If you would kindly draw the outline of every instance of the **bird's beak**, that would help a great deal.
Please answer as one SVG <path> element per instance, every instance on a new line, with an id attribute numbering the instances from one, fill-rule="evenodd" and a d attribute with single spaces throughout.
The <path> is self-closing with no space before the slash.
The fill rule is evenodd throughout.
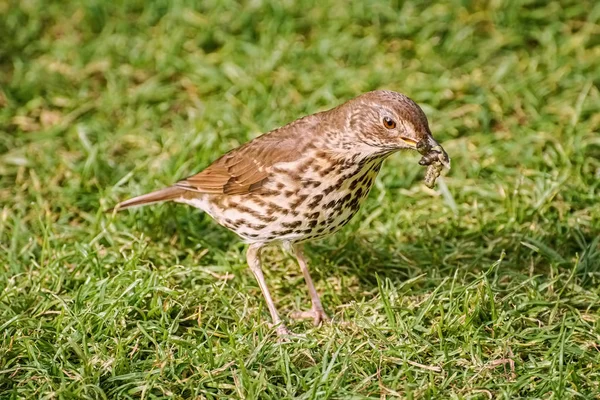
<path id="1" fill-rule="evenodd" d="M 400 137 L 401 140 L 408 145 L 413 149 L 417 149 L 417 146 L 418 142 L 410 138 L 406 137 Z"/>

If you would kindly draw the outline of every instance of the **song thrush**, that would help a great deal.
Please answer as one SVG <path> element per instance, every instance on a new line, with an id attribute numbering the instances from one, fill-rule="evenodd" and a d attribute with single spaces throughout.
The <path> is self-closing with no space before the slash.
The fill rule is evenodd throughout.
<path id="1" fill-rule="evenodd" d="M 337 231 L 351 220 L 368 194 L 385 158 L 396 151 L 406 149 L 418 150 L 424 156 L 419 163 L 430 166 L 427 181 L 432 185 L 442 165 L 449 167 L 449 156 L 432 137 L 425 114 L 417 104 L 403 94 L 380 90 L 361 95 L 333 109 L 301 118 L 285 126 L 262 135 L 220 157 L 204 170 L 169 187 L 119 203 L 114 209 L 121 209 L 165 201 L 183 203 L 199 208 L 210 215 L 221 225 L 233 231 L 249 244 L 247 262 L 262 291 L 278 334 L 290 333 L 279 316 L 262 273 L 260 256 L 261 250 L 267 244 L 278 243 L 296 257 L 309 290 L 312 306 L 310 311 L 298 313 L 296 317 L 311 317 L 316 325 L 328 319 L 311 279 L 301 246 L 303 242 L 324 237 Z"/>

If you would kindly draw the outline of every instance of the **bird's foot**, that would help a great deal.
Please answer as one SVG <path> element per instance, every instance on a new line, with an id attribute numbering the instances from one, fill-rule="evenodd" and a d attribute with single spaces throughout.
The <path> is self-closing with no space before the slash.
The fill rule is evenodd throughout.
<path id="1" fill-rule="evenodd" d="M 321 325 L 321 323 L 330 321 L 330 318 L 325 312 L 322 308 L 314 308 L 314 306 L 311 310 L 307 311 L 302 311 L 291 313 L 290 317 L 294 319 L 312 319 L 315 326 Z"/>
<path id="2" fill-rule="evenodd" d="M 291 331 L 282 323 L 280 323 L 276 326 L 275 330 L 277 335 L 277 341 L 281 343 L 288 343 L 292 341 L 294 340 L 292 339 L 300 339 L 305 338 L 305 336 L 300 334 L 297 334 L 292 331 Z M 275 325 L 271 325 L 272 328 Z"/>
<path id="3" fill-rule="evenodd" d="M 283 336 L 290 336 L 294 334 L 285 326 L 286 325 L 280 324 L 276 327 L 276 332 L 278 336 L 282 337 Z"/>
<path id="4" fill-rule="evenodd" d="M 274 327 L 275 327 L 275 331 L 277 335 L 280 339 L 284 338 L 288 337 L 287 338 L 296 336 L 293 332 L 288 329 L 286 325 L 282 322 L 281 322 L 277 324 L 269 324 L 269 327 L 273 328 Z"/>

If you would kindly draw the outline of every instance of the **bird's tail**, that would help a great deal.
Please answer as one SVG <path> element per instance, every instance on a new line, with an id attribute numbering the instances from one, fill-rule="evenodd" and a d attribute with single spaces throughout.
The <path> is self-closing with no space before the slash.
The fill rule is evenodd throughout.
<path id="1" fill-rule="evenodd" d="M 187 190 L 174 186 L 172 186 L 132 198 L 119 203 L 110 209 L 105 211 L 109 213 L 115 210 L 120 211 L 127 208 L 146 205 L 166 201 L 173 200 L 182 196 L 182 194 Z"/>

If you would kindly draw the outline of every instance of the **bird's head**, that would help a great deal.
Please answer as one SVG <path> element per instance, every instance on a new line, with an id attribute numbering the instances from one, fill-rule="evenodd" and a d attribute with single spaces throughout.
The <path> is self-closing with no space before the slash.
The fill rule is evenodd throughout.
<path id="1" fill-rule="evenodd" d="M 389 153 L 402 149 L 420 150 L 424 148 L 438 150 L 449 164 L 448 155 L 432 136 L 425 114 L 417 104 L 405 95 L 392 91 L 379 90 L 366 93 L 351 100 L 342 106 L 346 112 L 346 144 L 347 150 L 356 150 L 366 154 Z"/>

